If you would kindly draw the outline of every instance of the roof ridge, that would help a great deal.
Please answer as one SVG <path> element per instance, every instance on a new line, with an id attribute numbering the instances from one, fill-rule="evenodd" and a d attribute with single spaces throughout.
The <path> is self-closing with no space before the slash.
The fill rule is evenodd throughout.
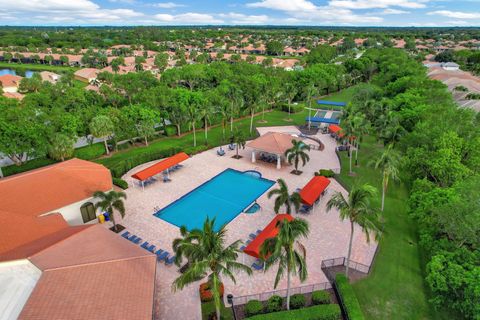
<path id="1" fill-rule="evenodd" d="M 108 263 L 126 261 L 138 259 L 149 258 L 156 257 L 154 256 L 156 255 L 152 254 L 150 255 L 146 255 L 131 257 L 124 258 L 110 259 L 109 260 L 92 262 L 77 264 L 66 266 L 52 268 L 48 268 L 41 271 L 43 272 L 48 271 L 62 270 L 65 269 L 69 269 L 87 266 L 104 264 Z M 34 264 L 31 260 L 30 262 Z"/>
<path id="2" fill-rule="evenodd" d="M 64 164 L 73 160 L 78 160 L 87 161 L 75 157 L 75 158 L 70 159 L 62 162 L 55 163 L 42 167 L 38 168 L 28 171 L 17 174 L 10 176 L 6 177 L 1 181 L 13 180 L 16 178 L 28 176 L 34 174 L 48 170 L 55 167 L 56 166 L 64 166 Z"/>
<path id="3" fill-rule="evenodd" d="M 70 228 L 81 227 L 85 227 L 80 230 L 76 232 L 71 234 L 64 238 L 48 246 L 43 249 L 38 251 L 27 258 L 29 259 L 36 256 L 41 253 L 48 249 L 49 249 L 61 243 L 70 238 L 80 234 L 82 232 L 89 229 L 97 224 L 92 224 L 90 225 L 86 225 L 72 226 L 68 225 L 67 227 Z M 54 233 L 56 233 L 64 230 L 68 228 L 65 228 L 61 229 L 56 232 Z"/>

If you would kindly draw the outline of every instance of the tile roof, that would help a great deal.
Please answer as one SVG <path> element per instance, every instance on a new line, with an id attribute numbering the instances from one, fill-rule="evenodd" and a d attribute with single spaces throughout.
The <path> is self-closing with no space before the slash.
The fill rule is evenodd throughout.
<path id="1" fill-rule="evenodd" d="M 5 74 L 5 75 L 0 76 L 0 85 L 3 87 L 18 87 L 18 86 L 20 82 L 23 78 L 19 76 L 9 74 Z"/>
<path id="2" fill-rule="evenodd" d="M 112 181 L 110 171 L 102 165 L 75 158 L 70 160 L 27 172 L 8 177 L 0 180 L 0 209 L 12 213 L 20 215 L 37 216 L 65 207 L 67 205 L 90 198 L 96 190 L 107 191 L 112 189 Z"/>
<path id="3" fill-rule="evenodd" d="M 293 146 L 292 140 L 297 140 L 299 139 L 289 134 L 280 133 L 274 132 L 269 132 L 265 134 L 246 144 L 246 146 L 255 149 L 267 152 L 274 154 L 278 154 L 283 155 L 285 151 Z"/>
<path id="4" fill-rule="evenodd" d="M 87 79 L 91 78 L 95 78 L 100 72 L 100 70 L 93 68 L 84 68 L 75 72 L 74 75 L 77 76 Z"/>

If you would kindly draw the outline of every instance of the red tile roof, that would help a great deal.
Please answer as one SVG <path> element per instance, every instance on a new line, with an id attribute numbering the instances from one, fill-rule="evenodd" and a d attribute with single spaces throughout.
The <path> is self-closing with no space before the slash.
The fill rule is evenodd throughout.
<path id="1" fill-rule="evenodd" d="M 18 87 L 18 86 L 20 82 L 23 78 L 19 76 L 8 74 L 0 76 L 0 86 L 5 88 L 6 87 Z"/>
<path id="2" fill-rule="evenodd" d="M 9 177 L 0 180 L 0 209 L 12 213 L 20 215 L 25 215 L 34 217 L 60 209 L 70 204 L 90 198 L 95 191 L 99 190 L 104 191 L 108 191 L 112 189 L 112 181 L 110 171 L 102 165 L 75 158 L 70 160 Z"/>

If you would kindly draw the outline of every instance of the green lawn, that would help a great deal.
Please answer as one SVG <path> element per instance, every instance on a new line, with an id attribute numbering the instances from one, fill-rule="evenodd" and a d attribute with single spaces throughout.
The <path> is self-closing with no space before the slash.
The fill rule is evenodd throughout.
<path id="1" fill-rule="evenodd" d="M 209 302 L 203 303 L 201 305 L 202 315 L 202 319 L 204 320 L 208 320 L 208 316 L 211 314 L 216 312 L 215 310 L 215 306 L 213 301 Z M 230 320 L 234 319 L 232 309 L 229 307 L 225 307 L 225 306 L 222 302 L 221 315 L 221 320 Z"/>
<path id="2" fill-rule="evenodd" d="M 39 64 L 30 64 L 14 63 L 0 62 L 0 68 L 4 68 L 17 70 L 24 71 L 28 70 L 35 71 L 47 71 L 56 72 L 75 71 L 79 69 L 80 68 L 75 67 L 63 66 L 47 65 Z"/>
<path id="3" fill-rule="evenodd" d="M 415 224 L 407 215 L 408 189 L 402 182 L 391 182 L 386 198 L 385 211 L 383 215 L 385 223 L 384 232 L 380 240 L 378 252 L 370 275 L 366 278 L 357 282 L 353 285 L 364 313 L 367 319 L 442 319 L 441 315 L 434 310 L 428 302 L 428 291 L 425 285 L 423 272 L 422 251 L 418 243 L 418 238 Z M 339 179 L 347 188 L 355 184 L 369 183 L 379 189 L 378 201 L 374 203 L 380 207 L 380 201 L 382 180 L 381 173 L 375 170 L 367 164 L 384 148 L 371 137 L 367 137 L 362 143 L 359 153 L 359 167 L 354 167 L 355 176 L 349 176 L 349 160 L 345 151 L 341 153 L 342 172 Z M 328 97 L 329 100 L 338 101 L 346 101 L 352 94 L 351 90 L 347 90 L 341 93 Z"/>

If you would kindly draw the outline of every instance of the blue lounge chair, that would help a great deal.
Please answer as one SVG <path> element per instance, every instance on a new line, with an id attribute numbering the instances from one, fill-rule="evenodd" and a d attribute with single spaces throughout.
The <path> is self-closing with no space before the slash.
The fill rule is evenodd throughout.
<path id="1" fill-rule="evenodd" d="M 158 257 L 163 251 L 162 249 L 158 249 L 155 253 Z"/>
<path id="2" fill-rule="evenodd" d="M 242 246 L 241 248 L 240 246 L 240 251 L 244 251 L 246 247 L 247 246 Z"/>
<path id="3" fill-rule="evenodd" d="M 256 238 L 257 235 L 252 233 L 248 236 L 252 239 L 252 240 Z"/>
<path id="4" fill-rule="evenodd" d="M 156 246 L 154 245 L 152 245 L 147 248 L 146 249 L 151 252 L 154 253 L 154 252 L 156 248 Z"/>
<path id="5" fill-rule="evenodd" d="M 263 231 L 259 229 L 258 228 L 256 232 L 257 234 L 257 235 L 261 233 Z"/>
<path id="6" fill-rule="evenodd" d="M 159 255 L 157 255 L 157 261 L 161 261 L 166 260 L 169 255 L 169 252 L 165 251 L 163 252 Z"/>
<path id="7" fill-rule="evenodd" d="M 128 238 L 127 238 L 129 241 L 134 242 L 137 238 L 137 236 L 136 235 L 132 235 Z"/>
<path id="8" fill-rule="evenodd" d="M 175 256 L 171 256 L 173 257 L 166 258 L 165 261 L 166 265 L 171 265 L 173 264 L 175 260 Z"/>
<path id="9" fill-rule="evenodd" d="M 133 242 L 133 243 L 138 244 L 142 241 L 142 238 L 138 238 L 140 237 L 136 238 Z"/>
<path id="10" fill-rule="evenodd" d="M 251 240 L 247 240 L 245 243 L 246 245 L 250 244 Z"/>
<path id="11" fill-rule="evenodd" d="M 263 270 L 263 263 L 259 260 L 258 260 L 252 264 L 252 268 L 258 271 L 261 270 Z"/>
<path id="12" fill-rule="evenodd" d="M 142 248 L 147 249 L 149 245 L 148 241 L 145 241 L 141 246 Z"/>
<path id="13" fill-rule="evenodd" d="M 126 239 L 128 239 L 129 235 L 130 235 L 128 231 L 125 231 L 121 236 L 125 238 Z"/>

